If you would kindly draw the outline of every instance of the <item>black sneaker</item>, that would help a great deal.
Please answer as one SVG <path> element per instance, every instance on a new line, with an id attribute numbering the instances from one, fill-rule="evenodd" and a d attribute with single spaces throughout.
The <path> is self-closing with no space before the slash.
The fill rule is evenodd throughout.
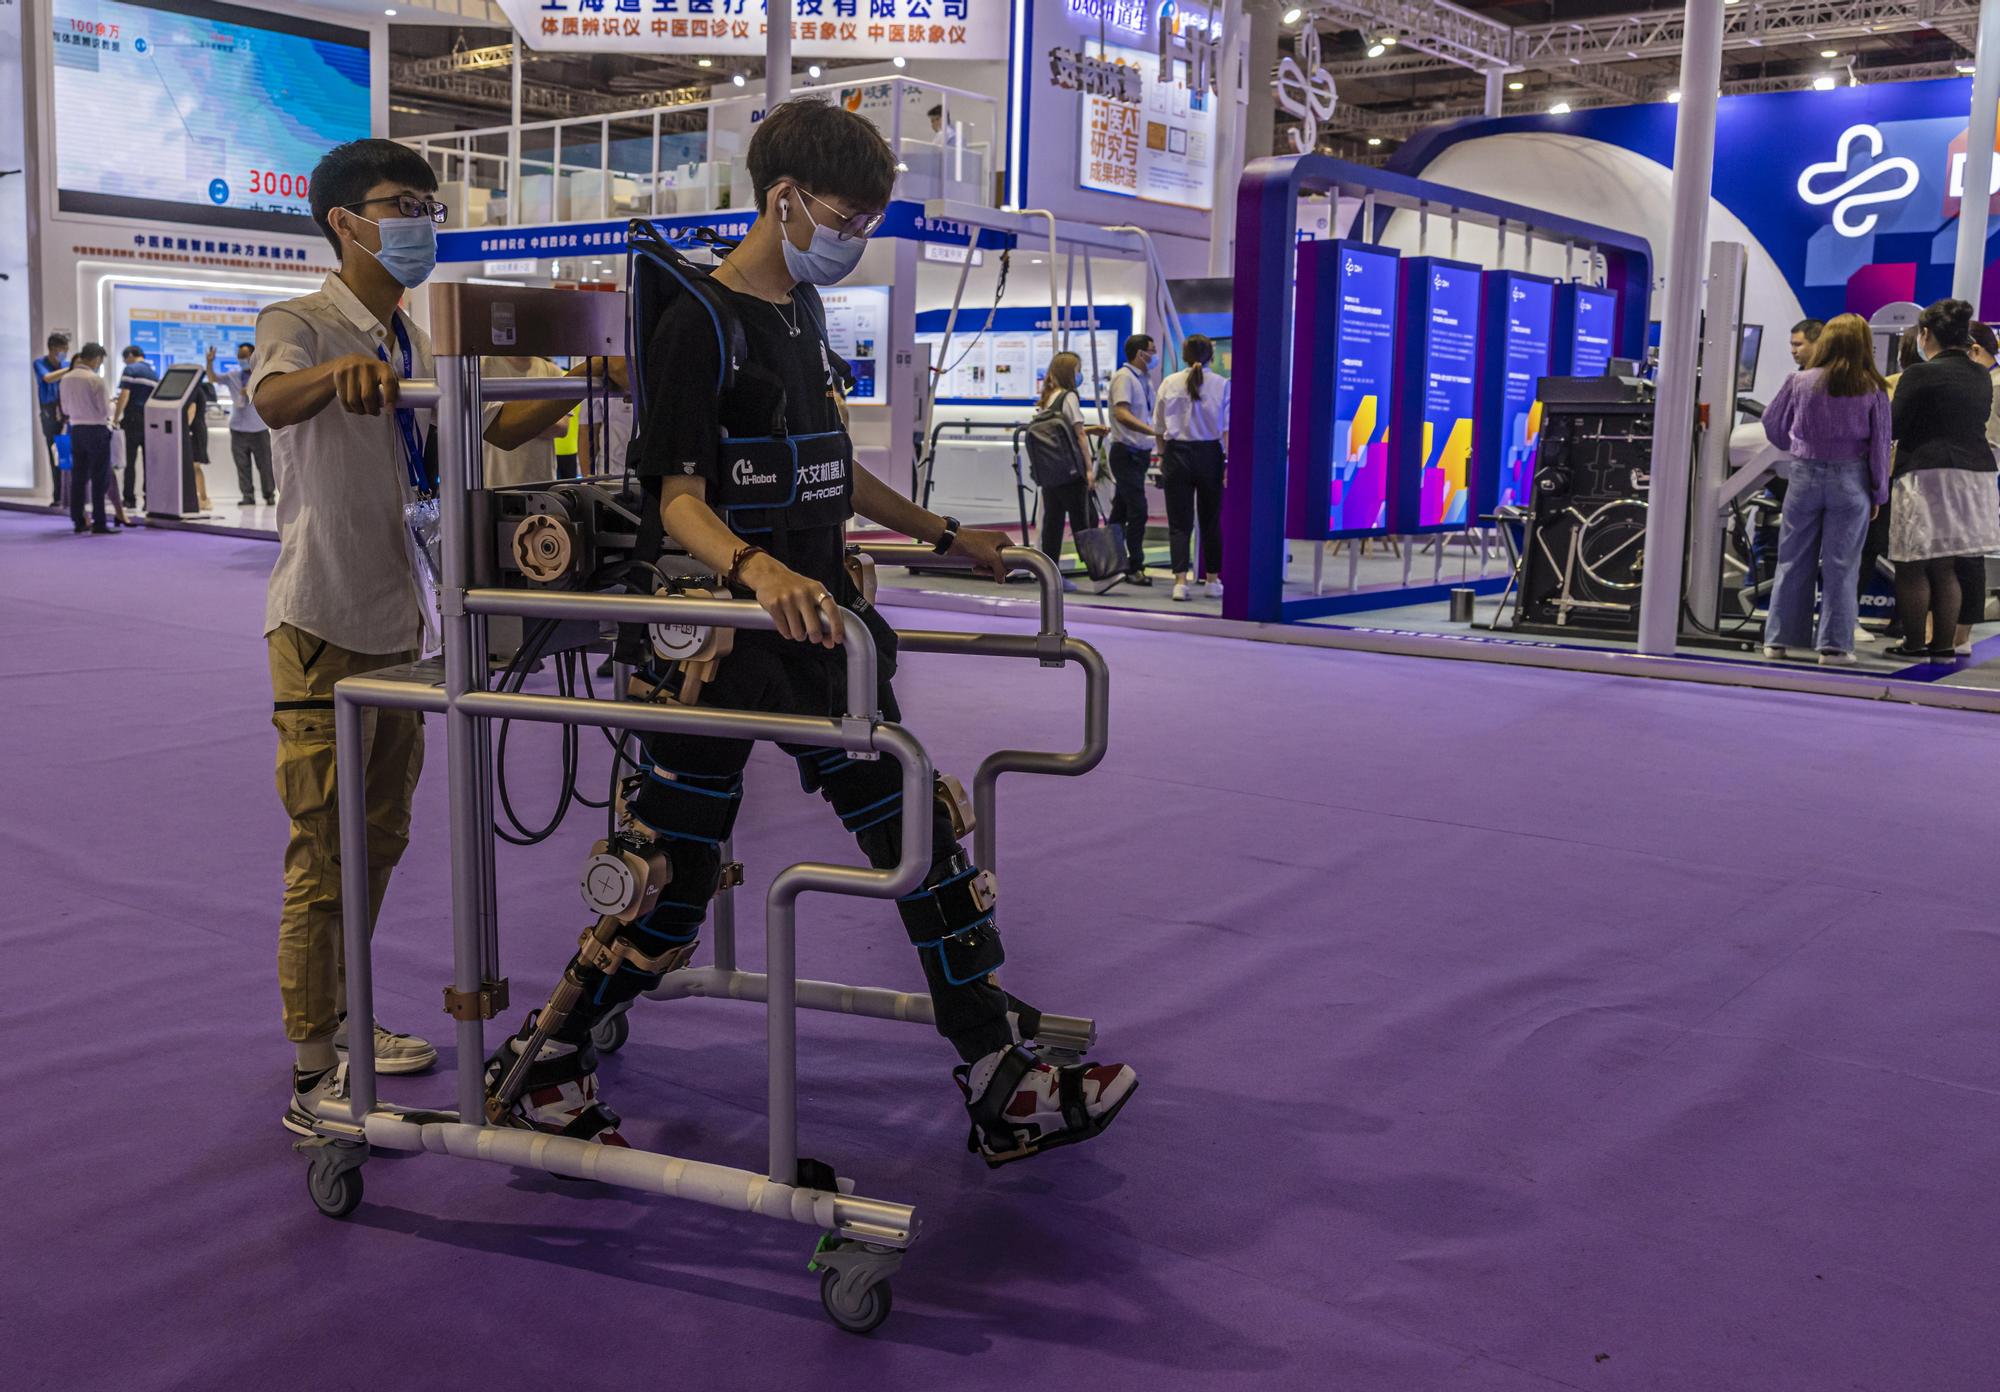
<path id="1" fill-rule="evenodd" d="M 1134 586 L 1149 587 L 1154 584 L 1153 579 L 1143 570 L 1129 571 L 1123 576 L 1123 582 Z"/>

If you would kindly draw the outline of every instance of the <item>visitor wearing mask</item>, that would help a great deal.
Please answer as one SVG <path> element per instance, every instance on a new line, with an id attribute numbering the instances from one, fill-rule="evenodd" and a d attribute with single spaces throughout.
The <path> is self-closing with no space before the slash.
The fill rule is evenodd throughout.
<path id="1" fill-rule="evenodd" d="M 1230 388 L 1228 379 L 1210 369 L 1215 351 L 1211 339 L 1196 333 L 1186 338 L 1181 352 L 1189 367 L 1168 377 L 1159 388 L 1155 425 L 1162 449 L 1162 482 L 1167 507 L 1173 577 L 1172 600 L 1187 601 L 1192 580 L 1191 533 L 1198 520 L 1208 597 L 1221 597 L 1221 507 L 1225 460 L 1222 442 L 1228 427 Z"/>
<path id="2" fill-rule="evenodd" d="M 1765 628 L 1765 655 L 1776 658 L 1818 652 L 1822 665 L 1854 663 L 1856 575 L 1870 515 L 1888 497 L 1890 485 L 1890 404 L 1884 379 L 1874 365 L 1872 337 L 1864 320 L 1846 313 L 1829 322 L 1815 344 L 1810 366 L 1787 378 L 1761 419 L 1768 439 L 1791 455 L 1790 484 L 1784 499 L 1776 571 Z M 1822 602 L 1816 636 L 1812 624 L 1816 586 Z"/>
<path id="3" fill-rule="evenodd" d="M 1149 374 L 1157 356 L 1152 336 L 1135 333 L 1124 344 L 1125 361 L 1110 380 L 1111 417 L 1108 462 L 1116 490 L 1109 520 L 1123 528 L 1128 554 L 1125 583 L 1149 587 L 1153 582 L 1145 571 L 1145 534 L 1148 521 L 1146 478 L 1157 439 L 1152 424 L 1156 394 Z"/>
<path id="4" fill-rule="evenodd" d="M 257 413 L 248 388 L 253 372 L 255 353 L 254 344 L 243 343 L 234 352 L 234 365 L 217 372 L 215 347 L 207 349 L 206 364 L 210 376 L 231 391 L 232 401 L 229 423 L 232 456 L 239 488 L 239 506 L 253 506 L 258 501 L 252 489 L 253 466 L 265 505 L 275 503 L 275 485 L 272 462 L 270 432 Z"/>
<path id="5" fill-rule="evenodd" d="M 277 739 L 277 785 L 290 825 L 278 937 L 278 969 L 283 1025 L 295 1052 L 287 1128 L 309 1135 L 319 1105 L 345 1094 L 344 1052 L 352 1041 L 372 1048 L 378 1072 L 398 1075 L 431 1067 L 437 1052 L 423 1039 L 342 1017 L 342 918 L 332 696 L 340 678 L 414 660 L 424 648 L 436 597 L 405 515 L 406 504 L 434 492 L 428 415 L 398 406 L 401 383 L 436 375 L 427 334 L 398 308 L 407 290 L 422 284 L 435 266 L 437 229 L 447 210 L 433 198 L 436 176 L 422 155 L 390 140 L 366 139 L 335 147 L 319 161 L 311 177 L 311 215 L 339 259 L 339 268 L 313 293 L 266 307 L 259 316 L 247 397 L 273 435 L 280 549 L 270 580 L 264 619 Z M 409 834 L 412 798 L 423 762 L 423 725 L 418 713 L 380 710 L 367 715 L 366 804 L 370 931 Z M 485 429 L 488 442 L 511 448 L 556 423 L 572 402 L 509 402 Z"/>
<path id="6" fill-rule="evenodd" d="M 1913 661 L 1950 661 L 1965 601 L 1961 579 L 1968 562 L 2000 548 L 2000 489 L 1996 489 L 1996 463 L 1986 435 L 1995 387 L 1990 375 L 1970 357 L 1972 309 L 1964 300 L 1946 299 L 1934 303 L 1919 316 L 1917 338 L 1923 360 L 1902 372 L 1892 404 L 1892 426 L 1896 443 L 1889 556 L 1896 563 L 1898 616 L 1904 639 L 1889 655 Z"/>

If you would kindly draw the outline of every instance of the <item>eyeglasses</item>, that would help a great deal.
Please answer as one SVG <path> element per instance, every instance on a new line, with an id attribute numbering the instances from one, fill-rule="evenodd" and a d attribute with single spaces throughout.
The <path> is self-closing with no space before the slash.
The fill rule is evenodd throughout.
<path id="1" fill-rule="evenodd" d="M 841 241 L 870 237 L 880 226 L 885 215 L 881 212 L 845 215 L 832 205 L 801 187 L 799 191 L 807 199 L 831 212 L 837 220 L 822 225 L 835 232 Z"/>
<path id="2" fill-rule="evenodd" d="M 433 198 L 404 195 L 393 195 L 369 199 L 341 206 L 349 210 L 353 210 L 376 203 L 393 203 L 397 206 L 400 216 L 412 219 L 427 218 L 434 223 L 442 225 L 448 216 L 448 206 Z"/>

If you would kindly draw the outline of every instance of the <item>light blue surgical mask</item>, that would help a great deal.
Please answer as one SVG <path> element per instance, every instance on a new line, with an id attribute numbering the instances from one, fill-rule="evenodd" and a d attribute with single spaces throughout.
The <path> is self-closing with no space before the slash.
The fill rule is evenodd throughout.
<path id="1" fill-rule="evenodd" d="M 824 286 L 835 284 L 853 272 L 866 249 L 866 238 L 855 237 L 844 240 L 834 231 L 822 225 L 802 205 L 801 210 L 813 227 L 809 244 L 804 250 L 795 246 L 785 231 L 780 232 L 782 252 L 788 273 L 794 281 Z M 789 197 L 780 199 L 779 215 L 781 224 L 789 226 Z M 801 190 L 802 197 L 812 198 Z"/>
<path id="2" fill-rule="evenodd" d="M 414 288 L 422 284 L 433 272 L 437 258 L 436 225 L 431 219 L 394 217 L 370 221 L 379 228 L 381 249 L 370 253 L 397 282 L 407 288 Z"/>

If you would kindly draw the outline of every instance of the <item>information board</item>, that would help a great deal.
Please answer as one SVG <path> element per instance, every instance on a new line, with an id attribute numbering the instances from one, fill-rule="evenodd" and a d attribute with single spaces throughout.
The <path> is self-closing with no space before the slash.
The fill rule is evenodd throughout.
<path id="1" fill-rule="evenodd" d="M 157 370 L 180 361 L 202 362 L 209 347 L 215 348 L 219 360 L 231 361 L 239 343 L 254 342 L 256 317 L 264 306 L 292 297 L 288 293 L 226 290 L 197 286 L 168 286 L 114 282 L 108 287 L 110 314 L 105 345 L 114 356 L 127 346 L 138 346 Z"/>
<path id="2" fill-rule="evenodd" d="M 940 404 L 1034 406 L 1051 353 L 1050 312 L 1046 307 L 1006 307 L 994 311 L 989 328 L 985 311 L 961 308 L 947 350 L 943 345 L 943 333 L 950 311 L 925 310 L 916 314 L 916 342 L 929 345 L 934 369 L 943 369 L 937 398 Z M 1074 309 L 1069 320 L 1069 349 L 1080 357 L 1079 396 L 1091 403 L 1108 390 L 1109 378 L 1122 361 L 1123 341 L 1132 333 L 1133 311 L 1129 305 L 1099 304 L 1093 329 L 1083 308 Z M 1092 382 L 1092 337 L 1095 341 L 1097 380 Z"/>
<path id="3" fill-rule="evenodd" d="M 1142 75 L 1142 102 L 1138 105 L 1087 92 L 1083 99 L 1079 184 L 1084 188 L 1204 211 L 1212 210 L 1215 146 L 1215 96 L 1204 87 L 1191 86 L 1189 64 L 1173 62 L 1169 80 L 1161 81 L 1159 54 L 1092 40 L 1085 45 L 1088 56 L 1136 66 Z"/>
<path id="4" fill-rule="evenodd" d="M 61 210 L 283 231 L 311 231 L 308 183 L 313 164 L 332 146 L 370 135 L 368 34 L 297 17 L 194 0 L 157 0 L 144 6 L 115 0 L 53 0 L 51 33 L 56 186 Z"/>
<path id="5" fill-rule="evenodd" d="M 1387 528 L 1391 487 L 1390 405 L 1395 371 L 1399 256 L 1394 250 L 1359 242 L 1319 241 L 1300 244 L 1294 352 L 1288 536 L 1318 540 L 1382 533 Z"/>
<path id="6" fill-rule="evenodd" d="M 848 398 L 851 403 L 875 405 L 888 404 L 888 386 L 880 371 L 880 359 L 886 347 L 890 294 L 888 286 L 854 286 L 822 289 L 820 293 L 826 316 L 826 330 L 829 347 L 848 362 L 855 381 Z"/>
<path id="7" fill-rule="evenodd" d="M 1481 270 L 1477 266 L 1431 257 L 1415 257 L 1402 261 L 1400 286 L 1401 330 L 1390 437 L 1395 487 L 1391 512 L 1392 530 L 1403 534 L 1465 527 L 1474 484 L 1473 423 L 1479 355 Z"/>
<path id="8" fill-rule="evenodd" d="M 1511 271 L 1490 271 L 1484 274 L 1484 333 L 1475 436 L 1475 507 L 1478 515 L 1490 514 L 1495 506 L 1526 506 L 1536 452 L 1541 415 L 1537 384 L 1552 372 L 1555 284 L 1544 278 Z"/>
<path id="9" fill-rule="evenodd" d="M 1604 376 L 1616 351 L 1618 324 L 1618 295 L 1615 291 L 1577 284 L 1566 284 L 1556 287 L 1556 321 L 1552 359 L 1553 375 Z"/>

